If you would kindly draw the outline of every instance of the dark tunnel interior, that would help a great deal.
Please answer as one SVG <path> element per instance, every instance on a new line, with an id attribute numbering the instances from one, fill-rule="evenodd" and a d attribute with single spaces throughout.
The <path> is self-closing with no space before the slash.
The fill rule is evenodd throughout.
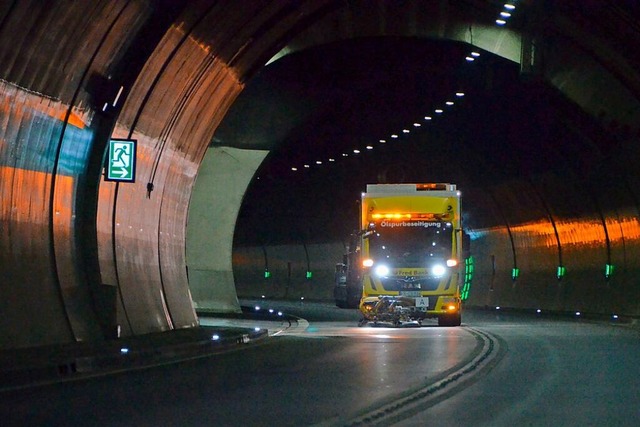
<path id="1" fill-rule="evenodd" d="M 619 142 L 563 95 L 543 81 L 521 75 L 519 65 L 484 51 L 472 63 L 464 59 L 473 49 L 463 43 L 390 37 L 386 38 L 366 38 L 325 45 L 287 56 L 266 67 L 251 81 L 219 128 L 215 138 L 216 143 L 257 138 L 272 139 L 274 148 L 258 171 L 245 196 L 237 224 L 235 240 L 237 244 L 272 244 L 324 242 L 346 239 L 357 224 L 358 198 L 367 183 L 455 182 L 466 196 L 505 182 L 520 180 L 529 181 L 551 174 L 592 185 L 590 178 L 604 170 Z M 467 202 L 463 205 L 466 228 L 484 228 L 499 225 L 503 219 Z M 239 134 L 251 131 L 264 133 L 260 135 Z M 536 211 L 531 211 L 529 220 L 536 220 Z"/>

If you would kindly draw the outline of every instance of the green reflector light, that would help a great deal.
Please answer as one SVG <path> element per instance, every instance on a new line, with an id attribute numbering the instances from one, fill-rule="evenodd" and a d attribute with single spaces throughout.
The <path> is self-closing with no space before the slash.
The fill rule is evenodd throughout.
<path id="1" fill-rule="evenodd" d="M 614 265 L 610 264 L 606 264 L 605 267 L 605 277 L 608 278 L 613 274 L 615 267 Z"/>
<path id="2" fill-rule="evenodd" d="M 264 278 L 266 279 L 271 277 L 271 275 L 270 271 L 266 270 L 265 270 L 264 274 Z"/>
<path id="3" fill-rule="evenodd" d="M 565 276 L 566 272 L 566 267 L 562 266 L 558 266 L 557 271 L 557 278 L 560 279 Z"/>
<path id="4" fill-rule="evenodd" d="M 474 261 L 473 257 L 468 257 L 470 258 L 465 259 L 465 270 L 464 281 L 463 286 L 461 292 L 461 300 L 464 301 L 468 299 L 474 272 Z"/>
<path id="5" fill-rule="evenodd" d="M 515 268 L 512 269 L 512 280 L 516 280 L 519 276 L 520 270 L 521 269 L 513 267 Z"/>
<path id="6" fill-rule="evenodd" d="M 312 277 L 312 273 L 311 271 L 307 271 L 306 274 L 306 279 L 311 279 Z"/>

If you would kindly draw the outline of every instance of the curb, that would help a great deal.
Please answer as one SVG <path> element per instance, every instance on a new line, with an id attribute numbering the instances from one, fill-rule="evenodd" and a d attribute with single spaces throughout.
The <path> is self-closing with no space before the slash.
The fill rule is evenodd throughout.
<path id="1" fill-rule="evenodd" d="M 640 326 L 640 319 L 634 316 L 622 314 L 606 314 L 594 312 L 588 312 L 580 311 L 540 309 L 524 308 L 518 308 L 506 306 L 470 305 L 465 308 L 484 312 L 511 313 L 525 315 L 533 315 L 540 318 L 558 319 L 567 320 L 582 320 L 621 326 L 636 327 Z"/>
<path id="2" fill-rule="evenodd" d="M 268 331 L 263 329 L 197 327 L 186 330 L 171 331 L 98 343 L 76 343 L 65 346 L 23 349 L 1 352 L 0 359 L 2 366 L 0 370 L 0 392 L 88 378 L 141 369 L 203 357 L 231 350 L 241 345 L 251 344 L 268 337 Z"/>

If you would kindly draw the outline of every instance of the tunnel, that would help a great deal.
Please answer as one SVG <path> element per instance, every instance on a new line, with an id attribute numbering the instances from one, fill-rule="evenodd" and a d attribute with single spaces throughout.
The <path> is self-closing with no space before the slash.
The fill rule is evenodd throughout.
<path id="1" fill-rule="evenodd" d="M 198 326 L 197 310 L 238 311 L 238 295 L 259 295 L 265 289 L 276 289 L 278 276 L 294 274 L 289 297 L 305 286 L 309 295 L 322 298 L 332 286 L 330 273 L 344 245 L 356 199 L 367 182 L 446 181 L 456 183 L 463 193 L 463 225 L 471 240 L 469 305 L 636 315 L 640 312 L 638 273 L 638 123 L 640 88 L 638 6 L 633 2 L 589 1 L 503 3 L 485 0 L 368 0 L 246 1 L 240 6 L 214 1 L 129 0 L 92 2 L 16 0 L 0 4 L 0 273 L 0 348 L 8 349 L 131 336 Z M 132 168 L 110 177 L 106 167 L 118 164 Z M 125 147 L 125 160 L 110 157 L 115 147 Z M 352 111 L 373 115 L 367 121 Z"/>

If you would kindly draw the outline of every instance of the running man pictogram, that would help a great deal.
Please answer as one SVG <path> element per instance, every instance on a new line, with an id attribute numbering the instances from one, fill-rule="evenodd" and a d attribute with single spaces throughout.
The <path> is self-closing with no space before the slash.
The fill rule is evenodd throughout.
<path id="1" fill-rule="evenodd" d="M 107 180 L 128 181 L 134 181 L 135 165 L 135 140 L 115 140 L 111 139 L 109 145 L 109 154 L 107 166 Z"/>

